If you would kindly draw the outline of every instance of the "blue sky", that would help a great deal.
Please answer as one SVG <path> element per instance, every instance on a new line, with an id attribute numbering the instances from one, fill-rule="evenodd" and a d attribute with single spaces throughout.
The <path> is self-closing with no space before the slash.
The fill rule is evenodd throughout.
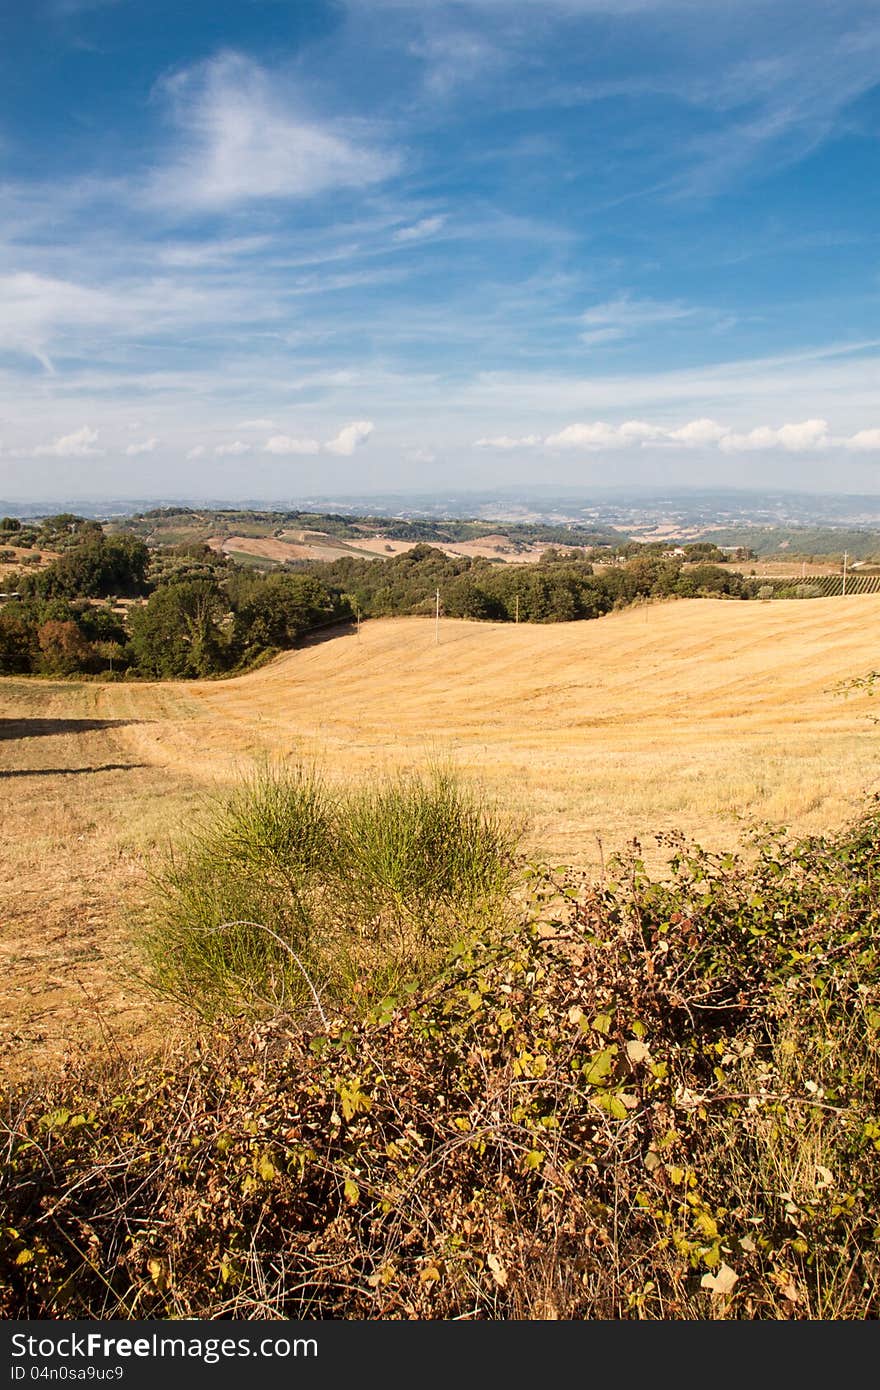
<path id="1" fill-rule="evenodd" d="M 506 484 L 772 486 L 880 492 L 880 160 L 880 4 L 870 0 L 308 0 L 33 0 L 0 8 L 0 496 L 15 499 L 113 495 L 293 498 L 318 493 L 489 488 Z"/>

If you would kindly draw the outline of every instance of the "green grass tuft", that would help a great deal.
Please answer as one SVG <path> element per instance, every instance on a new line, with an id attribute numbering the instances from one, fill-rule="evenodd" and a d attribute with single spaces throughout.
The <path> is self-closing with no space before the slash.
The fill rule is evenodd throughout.
<path id="1" fill-rule="evenodd" d="M 513 877 L 516 831 L 479 793 L 465 787 L 448 767 L 376 781 L 349 793 L 333 796 L 316 768 L 298 767 L 291 770 L 264 769 L 242 782 L 229 797 L 209 803 L 197 824 L 186 831 L 154 876 L 146 946 L 154 987 L 206 1016 L 294 1008 L 313 1000 L 315 990 L 335 1005 L 365 1004 L 411 980 L 425 979 L 454 940 L 500 915 Z"/>

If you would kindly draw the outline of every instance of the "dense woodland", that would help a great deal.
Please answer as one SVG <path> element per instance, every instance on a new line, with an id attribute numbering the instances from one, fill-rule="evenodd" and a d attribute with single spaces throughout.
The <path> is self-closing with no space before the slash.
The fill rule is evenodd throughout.
<path id="1" fill-rule="evenodd" d="M 279 570 L 265 575 L 238 567 L 203 544 L 151 550 L 142 540 L 127 534 L 106 536 L 98 523 L 72 517 L 50 518 L 39 531 L 38 543 L 61 553 L 44 569 L 26 569 L 4 581 L 12 595 L 0 608 L 0 672 L 45 674 L 126 673 L 152 678 L 182 678 L 212 675 L 247 667 L 265 653 L 293 646 L 305 633 L 349 614 L 347 606 L 314 576 Z"/>
<path id="2" fill-rule="evenodd" d="M 432 612 L 439 587 L 443 614 L 449 617 L 509 621 L 552 622 L 594 618 L 640 599 L 715 595 L 738 598 L 755 596 L 758 586 L 720 565 L 690 563 L 706 553 L 697 545 L 690 556 L 667 558 L 659 547 L 628 544 L 619 564 L 610 564 L 608 554 L 600 552 L 604 563 L 596 565 L 597 552 L 585 552 L 580 559 L 550 547 L 538 564 L 503 565 L 489 560 L 450 556 L 425 544 L 382 562 L 347 559 L 310 565 L 307 570 L 346 595 L 362 616 L 396 616 Z"/>

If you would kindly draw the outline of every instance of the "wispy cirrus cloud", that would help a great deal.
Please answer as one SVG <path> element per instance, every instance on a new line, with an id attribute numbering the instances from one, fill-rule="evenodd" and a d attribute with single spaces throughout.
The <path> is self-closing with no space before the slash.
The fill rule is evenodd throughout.
<path id="1" fill-rule="evenodd" d="M 280 456 L 305 456 L 317 454 L 320 450 L 321 446 L 317 440 L 306 438 L 300 438 L 282 435 L 276 435 L 266 441 L 263 447 L 263 452 Z"/>
<path id="2" fill-rule="evenodd" d="M 393 175 L 400 167 L 400 155 L 375 143 L 365 123 L 321 121 L 300 110 L 284 85 L 274 80 L 268 71 L 243 53 L 228 52 L 164 78 L 157 86 L 157 95 L 169 105 L 175 129 L 173 152 L 169 162 L 153 171 L 144 195 L 148 203 L 167 210 L 194 213 L 215 211 L 255 201 L 309 198 L 339 188 L 364 189 Z"/>
<path id="3" fill-rule="evenodd" d="M 580 316 L 585 330 L 579 335 L 582 342 L 592 345 L 618 341 L 633 337 L 643 330 L 660 328 L 686 321 L 705 320 L 708 316 L 707 311 L 677 301 L 665 302 L 622 295 L 590 308 Z"/>
<path id="4" fill-rule="evenodd" d="M 516 437 L 504 435 L 490 437 L 483 437 L 474 441 L 474 446 L 485 449 L 510 450 L 533 447 L 543 442 L 540 435 L 531 435 Z"/>
<path id="5" fill-rule="evenodd" d="M 434 215 L 420 219 L 413 223 L 395 230 L 392 235 L 392 241 L 398 244 L 409 244 L 415 242 L 422 241 L 435 235 L 442 230 L 447 220 L 444 215 Z"/>
<path id="6" fill-rule="evenodd" d="M 0 274 L 0 348 L 37 359 L 50 374 L 55 371 L 59 357 L 106 351 L 110 341 L 153 339 L 182 328 L 189 333 L 224 330 L 237 312 L 244 323 L 268 323 L 279 317 L 277 299 L 259 278 L 254 286 L 240 279 L 204 280 L 152 274 L 126 266 L 123 272 L 108 271 L 104 285 L 29 271 Z"/>

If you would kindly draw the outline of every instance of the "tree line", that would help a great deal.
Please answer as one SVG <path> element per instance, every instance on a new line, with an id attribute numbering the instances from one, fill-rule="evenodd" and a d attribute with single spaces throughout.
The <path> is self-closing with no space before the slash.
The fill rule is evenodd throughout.
<path id="1" fill-rule="evenodd" d="M 425 543 L 391 558 L 299 563 L 265 573 L 241 566 L 201 542 L 152 548 L 131 532 L 106 535 L 98 523 L 64 515 L 42 524 L 38 543 L 51 542 L 58 554 L 46 568 L 23 570 L 5 579 L 6 597 L 0 607 L 0 673 L 132 675 L 156 679 L 196 678 L 246 670 L 270 654 L 295 646 L 306 634 L 328 624 L 354 617 L 402 616 L 432 613 L 438 588 L 448 617 L 493 621 L 554 622 L 590 619 L 644 599 L 707 596 L 742 599 L 766 596 L 758 581 L 709 562 L 721 553 L 701 542 L 673 556 L 655 544 L 628 543 L 612 564 L 607 552 L 547 549 L 538 563 L 512 565 L 485 559 L 453 556 Z"/>
<path id="2" fill-rule="evenodd" d="M 320 574 L 324 582 L 346 596 L 348 603 L 364 617 L 398 616 L 432 612 L 437 589 L 441 590 L 443 612 L 450 617 L 502 621 L 552 622 L 590 619 L 644 598 L 715 596 L 749 598 L 758 596 L 752 581 L 717 564 L 685 564 L 687 556 L 672 557 L 652 548 L 635 548 L 626 563 L 596 567 L 588 557 L 576 559 L 551 547 L 537 564 L 505 564 L 478 558 L 452 557 L 433 547 L 420 544 L 409 551 L 386 560 L 341 559 L 331 562 L 313 562 L 303 567 L 307 573 Z"/>
<path id="3" fill-rule="evenodd" d="M 107 536 L 90 526 L 82 530 L 79 539 L 42 570 L 14 574 L 4 581 L 9 597 L 0 608 L 0 672 L 7 674 L 41 673 L 59 675 L 129 673 L 150 678 L 185 678 L 215 675 L 246 668 L 267 653 L 293 646 L 308 631 L 351 614 L 346 604 L 315 576 L 278 570 L 267 574 L 241 569 L 203 545 L 175 547 L 152 552 L 143 541 L 129 534 Z"/>

